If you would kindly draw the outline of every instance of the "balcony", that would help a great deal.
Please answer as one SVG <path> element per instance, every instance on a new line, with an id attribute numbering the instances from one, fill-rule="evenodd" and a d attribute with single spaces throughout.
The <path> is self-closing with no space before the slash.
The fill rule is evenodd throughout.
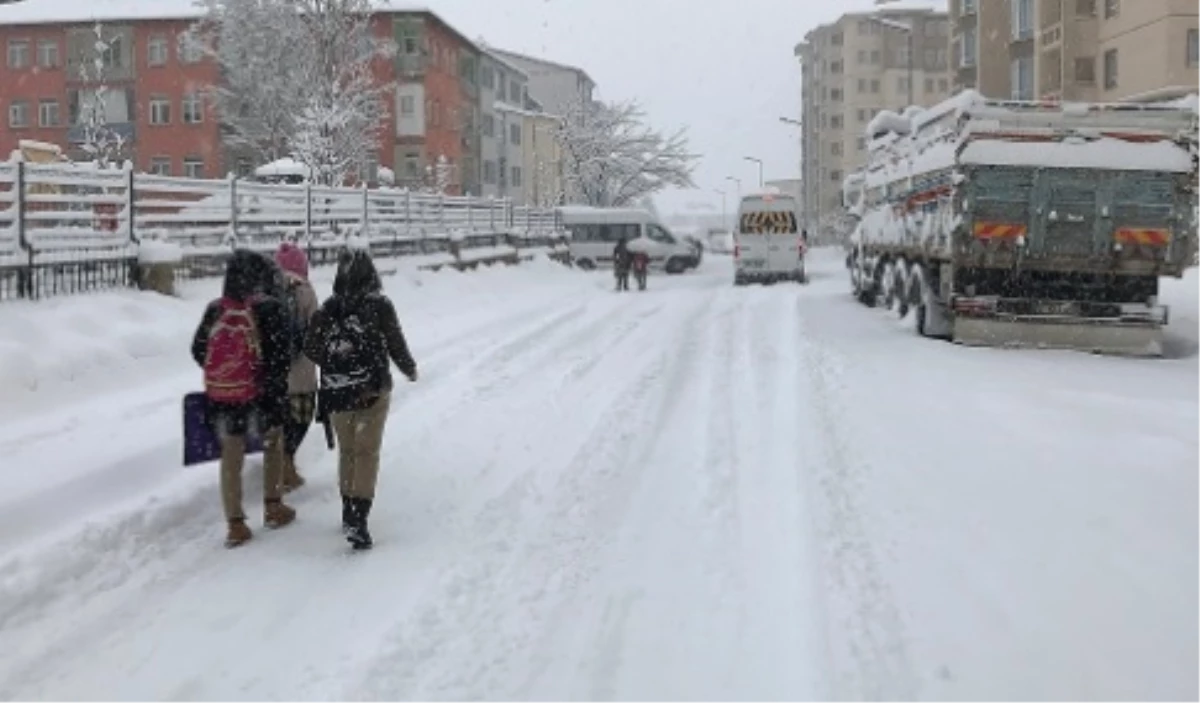
<path id="1" fill-rule="evenodd" d="M 398 54 L 395 59 L 395 69 L 398 76 L 407 79 L 422 78 L 428 67 L 428 57 L 422 54 Z"/>

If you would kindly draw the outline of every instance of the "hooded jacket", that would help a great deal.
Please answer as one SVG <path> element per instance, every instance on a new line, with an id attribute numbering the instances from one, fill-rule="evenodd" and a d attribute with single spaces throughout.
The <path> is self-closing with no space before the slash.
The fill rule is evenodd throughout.
<path id="1" fill-rule="evenodd" d="M 306 338 L 304 354 L 319 366 L 326 364 L 326 350 L 331 330 L 334 324 L 352 314 L 357 314 L 370 334 L 373 341 L 365 356 L 373 371 L 373 385 L 353 409 L 360 409 L 370 406 L 380 394 L 391 391 L 393 383 L 389 362 L 394 363 L 407 377 L 416 374 L 417 366 L 410 352 L 393 304 L 383 293 L 380 277 L 368 253 L 361 251 L 349 251 L 342 254 L 333 287 L 333 294 L 320 308 L 314 316 Z"/>
<path id="2" fill-rule="evenodd" d="M 250 307 L 258 327 L 262 352 L 262 363 L 259 382 L 260 394 L 258 400 L 250 407 L 209 402 L 209 420 L 221 414 L 235 414 L 243 418 L 249 410 L 257 410 L 267 428 L 282 425 L 287 409 L 287 379 L 291 363 L 287 332 L 286 312 L 282 302 L 271 295 L 277 288 L 276 282 L 279 273 L 273 262 L 262 255 L 254 252 L 240 250 L 235 252 L 228 263 L 221 297 L 244 302 L 255 296 L 259 296 Z M 208 305 L 194 335 L 191 348 L 192 357 L 203 368 L 211 330 L 219 316 L 221 299 L 216 299 Z"/>
<path id="3" fill-rule="evenodd" d="M 307 394 L 316 392 L 318 385 L 316 364 L 303 353 L 292 361 L 287 381 L 289 394 Z M 316 292 L 309 281 L 291 272 L 285 272 L 286 283 L 294 291 L 299 315 L 307 326 L 311 325 L 320 305 Z"/>

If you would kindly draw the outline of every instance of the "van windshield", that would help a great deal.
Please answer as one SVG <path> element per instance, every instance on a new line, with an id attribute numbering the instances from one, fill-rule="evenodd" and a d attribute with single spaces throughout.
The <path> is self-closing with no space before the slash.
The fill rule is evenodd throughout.
<path id="1" fill-rule="evenodd" d="M 748 234 L 795 234 L 798 230 L 797 219 L 794 212 L 790 211 L 757 211 L 745 212 L 741 215 L 739 227 L 741 233 Z"/>

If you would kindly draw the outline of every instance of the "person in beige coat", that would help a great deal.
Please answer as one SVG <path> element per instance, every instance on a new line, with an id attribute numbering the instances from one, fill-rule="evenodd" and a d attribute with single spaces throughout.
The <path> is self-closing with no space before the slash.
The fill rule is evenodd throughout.
<path id="1" fill-rule="evenodd" d="M 318 388 L 317 367 L 309 358 L 302 354 L 293 359 L 288 378 L 289 413 L 284 426 L 284 438 L 285 460 L 283 480 L 284 490 L 289 492 L 305 484 L 305 479 L 299 474 L 295 461 L 295 455 L 313 422 Z M 276 253 L 276 262 L 284 272 L 288 292 L 292 296 L 301 327 L 305 330 L 320 306 L 316 293 L 309 280 L 309 263 L 304 250 L 290 242 L 283 242 Z"/>

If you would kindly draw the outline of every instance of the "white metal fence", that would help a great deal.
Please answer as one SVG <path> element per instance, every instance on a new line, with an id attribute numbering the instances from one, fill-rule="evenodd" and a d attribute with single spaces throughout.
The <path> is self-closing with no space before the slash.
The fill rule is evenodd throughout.
<path id="1" fill-rule="evenodd" d="M 218 275 L 234 247 L 271 249 L 287 238 L 305 245 L 318 265 L 334 257 L 349 235 L 367 240 L 376 255 L 392 256 L 449 251 L 452 245 L 462 249 L 503 246 L 548 246 L 563 238 L 555 210 L 515 205 L 506 200 L 433 195 L 390 189 L 332 188 L 309 185 L 266 184 L 238 179 L 212 180 L 167 177 L 136 173 L 129 169 L 103 170 L 72 164 L 0 163 L 0 299 L 34 298 L 134 283 L 139 246 L 149 240 L 172 242 L 183 248 L 184 276 Z"/>

